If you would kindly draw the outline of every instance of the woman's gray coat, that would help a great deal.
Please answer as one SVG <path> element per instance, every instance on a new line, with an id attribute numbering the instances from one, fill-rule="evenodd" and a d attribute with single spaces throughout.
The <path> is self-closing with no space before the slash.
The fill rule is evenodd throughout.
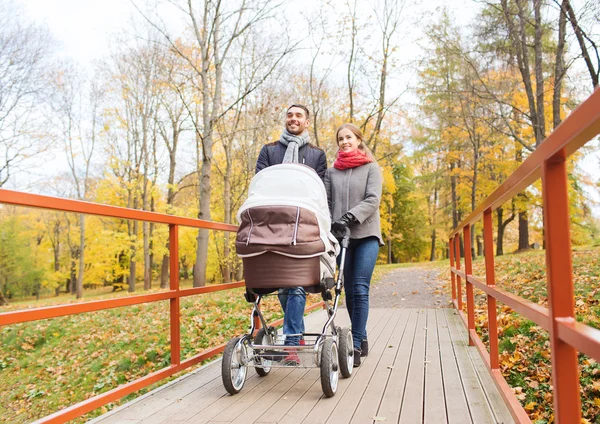
<path id="1" fill-rule="evenodd" d="M 359 239 L 374 236 L 378 238 L 380 245 L 384 245 L 381 234 L 379 209 L 382 190 L 382 178 L 380 168 L 375 161 L 358 167 L 341 170 L 334 168 L 328 168 L 325 174 L 324 181 L 327 193 L 330 212 L 333 221 L 339 220 L 345 213 L 349 212 L 359 221 L 350 225 L 352 239 Z"/>

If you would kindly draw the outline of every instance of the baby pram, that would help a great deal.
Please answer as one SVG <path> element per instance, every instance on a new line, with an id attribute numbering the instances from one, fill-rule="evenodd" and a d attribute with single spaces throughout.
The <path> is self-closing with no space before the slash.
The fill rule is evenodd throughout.
<path id="1" fill-rule="evenodd" d="M 339 247 L 336 237 L 329 232 L 331 225 L 326 193 L 323 183 L 312 168 L 298 164 L 283 164 L 269 167 L 259 172 L 251 181 L 248 198 L 239 210 L 237 215 L 239 226 L 236 242 L 236 252 L 243 260 L 246 289 L 246 300 L 254 304 L 251 316 L 251 325 L 248 333 L 230 340 L 225 348 L 222 364 L 222 380 L 227 391 L 232 394 L 239 393 L 245 382 L 248 368 L 254 368 L 260 377 L 268 375 L 272 368 L 290 366 L 280 362 L 291 350 L 298 350 L 301 360 L 295 367 L 320 367 L 322 391 L 329 398 L 337 391 L 339 373 L 345 378 L 350 377 L 353 366 L 353 347 L 352 334 L 349 328 L 335 327 L 334 320 L 342 287 L 345 254 L 351 233 L 347 227 L 343 234 L 336 234 L 341 240 L 341 260 L 337 280 L 334 278 L 336 261 Z M 279 290 L 279 288 L 303 287 L 307 293 L 320 293 L 326 305 L 327 319 L 320 333 L 307 333 L 295 335 L 302 337 L 300 346 L 284 346 L 284 335 L 278 335 L 276 328 L 269 327 L 260 309 L 261 297 Z M 261 328 L 256 331 L 258 322 Z"/>

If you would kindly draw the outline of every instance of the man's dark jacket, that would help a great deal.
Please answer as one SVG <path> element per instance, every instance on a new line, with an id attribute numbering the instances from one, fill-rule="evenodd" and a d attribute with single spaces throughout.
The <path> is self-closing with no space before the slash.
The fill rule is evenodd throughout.
<path id="1" fill-rule="evenodd" d="M 300 148 L 298 154 L 299 162 L 308 166 L 314 169 L 323 181 L 327 165 L 326 156 L 324 151 L 311 143 L 308 143 Z M 258 157 L 256 165 L 256 173 L 265 168 L 273 165 L 282 164 L 287 147 L 278 141 L 263 146 Z"/>

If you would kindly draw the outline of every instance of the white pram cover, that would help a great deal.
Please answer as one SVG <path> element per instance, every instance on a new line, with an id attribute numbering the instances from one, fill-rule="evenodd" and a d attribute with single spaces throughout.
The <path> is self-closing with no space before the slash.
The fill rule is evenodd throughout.
<path id="1" fill-rule="evenodd" d="M 289 258 L 302 259 L 319 257 L 321 279 L 334 277 L 336 256 L 339 252 L 338 242 L 329 232 L 331 223 L 326 192 L 323 182 L 312 168 L 301 164 L 280 164 L 263 169 L 254 176 L 250 184 L 248 197 L 238 211 L 237 218 L 240 225 L 236 241 L 236 251 L 241 258 L 250 258 L 269 253 L 285 256 Z M 245 262 L 245 268 L 253 265 Z M 245 272 L 247 281 L 249 272 Z"/>

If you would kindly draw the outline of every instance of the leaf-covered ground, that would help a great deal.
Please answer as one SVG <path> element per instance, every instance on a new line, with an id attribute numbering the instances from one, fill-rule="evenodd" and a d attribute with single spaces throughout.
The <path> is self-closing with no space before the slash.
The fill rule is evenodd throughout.
<path id="1" fill-rule="evenodd" d="M 549 335 L 545 330 L 517 314 L 510 308 L 498 302 L 498 320 L 500 363 L 502 373 L 534 423 L 539 424 L 552 423 L 554 419 Z M 546 307 L 547 303 L 545 259 L 545 252 L 540 251 L 496 257 L 496 278 L 498 287 Z M 573 261 L 575 292 L 575 304 L 578 321 L 600 329 L 600 248 L 576 250 L 573 254 Z M 584 422 L 600 423 L 600 365 L 593 359 L 580 353 L 579 357 L 582 411 Z M 485 293 L 475 289 L 476 315 L 476 328 L 489 350 L 487 324 L 487 305 Z M 474 261 L 473 274 L 485 278 L 485 265 L 482 259 Z M 449 291 L 449 272 L 444 276 Z M 466 299 L 464 305 L 466 314 Z"/>
<path id="2" fill-rule="evenodd" d="M 95 312 L 40 321 L 0 327 L 0 421 L 15 423 L 32 421 L 170 365 L 169 322 L 169 305 L 167 300 L 155 303 Z M 181 359 L 189 358 L 207 348 L 226 342 L 232 337 L 246 332 L 250 322 L 251 305 L 244 300 L 243 288 L 183 298 L 181 302 Z M 263 302 L 262 309 L 269 321 L 280 318 L 283 314 L 274 295 Z M 149 390 L 145 389 L 82 417 L 79 422 L 98 415 Z M 1 311 L 37 306 L 34 304 L 10 305 Z M 321 300 L 316 294 L 308 297 L 308 305 Z M 57 302 L 45 301 L 43 306 Z"/>

